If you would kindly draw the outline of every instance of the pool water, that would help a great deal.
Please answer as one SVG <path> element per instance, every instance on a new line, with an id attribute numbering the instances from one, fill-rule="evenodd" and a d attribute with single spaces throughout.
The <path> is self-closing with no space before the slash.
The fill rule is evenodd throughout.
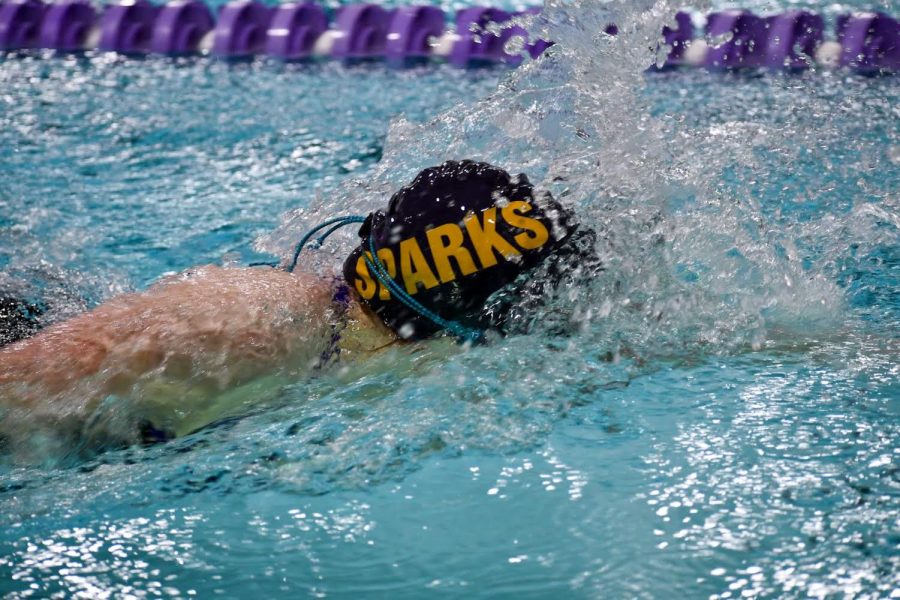
<path id="1" fill-rule="evenodd" d="M 164 274 L 202 263 L 240 263 L 285 253 L 309 225 L 336 214 L 365 213 L 424 167 L 449 158 L 482 158 L 522 172 L 569 204 L 602 235 L 597 247 L 607 269 L 588 284 L 556 291 L 518 334 L 469 350 L 440 342 L 396 350 L 372 368 L 296 381 L 265 402 L 249 398 L 243 413 L 172 443 L 88 455 L 51 451 L 38 464 L 0 463 L 0 594 L 10 597 L 521 597 L 888 598 L 900 587 L 900 88 L 897 76 L 864 77 L 841 71 L 795 74 L 676 72 L 645 74 L 647 50 L 674 3 L 551 2 L 538 26 L 560 44 L 544 58 L 512 72 L 500 68 L 468 71 L 433 65 L 399 72 L 379 65 L 234 63 L 194 59 L 23 56 L 0 58 L 0 284 L 44 299 L 55 320 L 124 290 L 143 289 Z M 351 242 L 348 231 L 304 265 L 328 273 Z M 618 39 L 593 34 L 609 17 L 622 25 Z M 830 16 L 848 7 L 807 3 Z"/>

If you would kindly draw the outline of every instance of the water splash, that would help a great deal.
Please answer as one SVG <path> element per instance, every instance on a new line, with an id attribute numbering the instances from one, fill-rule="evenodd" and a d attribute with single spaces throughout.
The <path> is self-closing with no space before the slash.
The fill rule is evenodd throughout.
<path id="1" fill-rule="evenodd" d="M 896 81 L 816 71 L 803 75 L 690 72 L 643 74 L 657 55 L 655 35 L 675 5 L 643 1 L 639 3 L 552 2 L 534 25 L 560 43 L 543 58 L 509 75 L 496 91 L 471 107 L 459 106 L 422 125 L 399 119 L 392 124 L 381 161 L 361 178 L 323 192 L 260 244 L 285 256 L 306 227 L 336 213 L 371 211 L 423 167 L 462 156 L 492 161 L 529 176 L 567 203 L 598 232 L 606 269 L 588 284 L 561 288 L 535 315 L 525 333 L 466 351 L 447 340 L 392 350 L 364 368 L 296 382 L 259 410 L 157 447 L 110 452 L 66 469 L 9 469 L 0 473 L 2 539 L 1 588 L 73 595 L 90 586 L 127 593 L 158 583 L 186 593 L 255 590 L 343 595 L 393 585 L 413 596 L 444 584 L 520 596 L 522 591 L 585 597 L 688 594 L 825 596 L 844 592 L 883 597 L 896 587 L 895 543 L 897 426 L 898 204 Z M 333 269 L 353 241 L 349 231 L 310 257 L 310 268 Z M 621 24 L 619 37 L 597 33 L 608 19 Z"/>
<path id="2" fill-rule="evenodd" d="M 846 119 L 852 94 L 835 110 L 835 93 L 845 82 L 858 89 L 865 85 L 844 74 L 814 72 L 804 76 L 677 73 L 689 83 L 678 91 L 672 77 L 644 72 L 662 50 L 659 32 L 678 8 L 674 2 L 550 2 L 529 27 L 558 42 L 542 58 L 511 73 L 494 92 L 470 108 L 456 107 L 419 126 L 400 119 L 392 124 L 382 161 L 361 180 L 353 180 L 289 216 L 278 231 L 259 242 L 261 247 L 282 254 L 307 226 L 334 213 L 363 213 L 385 204 L 392 190 L 411 179 L 418 169 L 452 158 L 474 158 L 523 172 L 575 208 L 583 221 L 601 233 L 597 249 L 607 268 L 589 285 L 563 290 L 542 316 L 561 310 L 577 321 L 581 343 L 615 350 L 626 345 L 638 353 L 671 354 L 700 346 L 713 353 L 762 347 L 776 330 L 782 336 L 815 336 L 836 327 L 845 317 L 845 295 L 834 272 L 839 253 L 853 242 L 875 248 L 887 238 L 897 240 L 896 199 L 889 198 L 890 180 L 868 194 L 846 201 L 847 213 L 773 211 L 770 201 L 780 195 L 776 183 L 813 203 L 836 184 L 832 174 L 812 171 L 824 164 L 846 173 L 874 158 L 850 156 L 883 144 L 881 138 L 848 149 L 844 158 L 834 153 L 846 145 Z M 702 94 L 704 84 L 737 86 L 721 96 L 732 106 L 704 121 L 679 111 L 678 98 L 659 97 L 658 88 L 667 85 L 670 92 Z M 342 241 L 307 259 L 309 266 L 326 269 L 340 261 L 352 243 L 352 233 L 343 233 Z M 602 32 L 610 21 L 619 24 L 618 36 Z M 874 99 L 870 102 L 881 112 L 892 110 Z M 799 178 L 805 189 L 790 187 Z"/>

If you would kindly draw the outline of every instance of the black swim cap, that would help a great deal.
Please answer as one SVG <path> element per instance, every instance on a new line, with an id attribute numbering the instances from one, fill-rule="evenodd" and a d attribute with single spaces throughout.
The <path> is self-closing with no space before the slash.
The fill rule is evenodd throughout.
<path id="1" fill-rule="evenodd" d="M 546 193 L 535 196 L 532 186 L 524 174 L 512 178 L 506 171 L 488 164 L 465 160 L 449 162 L 421 171 L 413 182 L 393 194 L 386 212 L 378 211 L 369 215 L 359 231 L 362 242 L 350 255 L 343 265 L 343 276 L 373 312 L 403 338 L 421 339 L 440 331 L 438 325 L 396 299 L 370 272 L 365 259 L 371 239 L 381 262 L 394 281 L 420 304 L 445 319 L 455 321 L 467 327 L 482 328 L 486 321 L 482 311 L 489 296 L 515 280 L 523 272 L 536 266 L 566 243 L 577 227 L 573 215 Z"/>

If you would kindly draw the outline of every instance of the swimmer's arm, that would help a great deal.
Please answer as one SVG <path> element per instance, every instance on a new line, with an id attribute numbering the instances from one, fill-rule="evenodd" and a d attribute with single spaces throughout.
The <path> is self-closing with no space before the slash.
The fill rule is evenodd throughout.
<path id="1" fill-rule="evenodd" d="M 332 305 L 332 285 L 313 276 L 263 268 L 230 269 L 203 267 L 157 284 L 145 292 L 120 296 L 89 312 L 49 328 L 30 338 L 0 349 L 0 406 L 74 403 L 86 409 L 109 395 L 146 397 L 160 383 L 182 387 L 183 397 L 220 393 L 276 371 L 309 371 L 329 342 Z"/>

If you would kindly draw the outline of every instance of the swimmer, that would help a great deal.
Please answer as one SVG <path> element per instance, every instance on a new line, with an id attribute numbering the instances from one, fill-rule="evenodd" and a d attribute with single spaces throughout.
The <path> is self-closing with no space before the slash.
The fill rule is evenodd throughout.
<path id="1" fill-rule="evenodd" d="M 69 431 L 81 444 L 129 443 L 164 440 L 202 428 L 253 398 L 262 388 L 283 385 L 339 364 L 359 363 L 392 345 L 444 335 L 478 343 L 486 330 L 505 331 L 516 325 L 509 309 L 531 280 L 528 275 L 539 265 L 558 278 L 593 250 L 593 235 L 577 225 L 572 214 L 546 193 L 536 194 L 525 175 L 514 176 L 483 162 L 451 161 L 425 170 L 392 197 L 387 209 L 361 218 L 331 220 L 307 238 L 324 231 L 321 240 L 342 224 L 361 222 L 360 243 L 343 263 L 343 280 L 333 281 L 297 270 L 265 267 L 227 268 L 205 265 L 162 280 L 144 292 L 119 296 L 88 312 L 0 349 L 0 436 L 9 450 L 31 445 L 35 426 Z"/>

